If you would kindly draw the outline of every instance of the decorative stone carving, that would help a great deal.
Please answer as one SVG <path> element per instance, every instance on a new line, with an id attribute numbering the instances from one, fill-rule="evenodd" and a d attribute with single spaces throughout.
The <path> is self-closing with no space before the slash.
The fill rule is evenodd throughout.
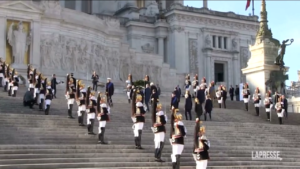
<path id="1" fill-rule="evenodd" d="M 184 27 L 178 26 L 172 26 L 174 27 L 170 27 L 169 30 L 171 33 L 176 32 L 180 33 L 184 31 L 185 30 Z"/>
<path id="2" fill-rule="evenodd" d="M 225 21 L 217 19 L 214 19 L 197 16 L 188 16 L 180 14 L 173 15 L 175 16 L 170 16 L 172 17 L 168 18 L 168 22 L 172 22 L 176 21 L 188 23 L 199 24 L 204 25 L 202 24 L 209 25 L 216 27 L 221 27 L 233 29 L 245 30 L 249 31 L 249 30 L 253 31 L 257 31 L 259 27 L 257 25 L 253 24 L 248 24 L 233 22 L 229 21 Z"/>
<path id="3" fill-rule="evenodd" d="M 211 36 L 210 35 L 206 35 L 205 40 L 205 47 L 207 48 L 211 48 L 212 47 L 212 43 Z"/>
<path id="4" fill-rule="evenodd" d="M 238 43 L 235 37 L 233 40 L 232 38 L 232 50 L 236 51 L 238 47 Z"/>
<path id="5" fill-rule="evenodd" d="M 55 68 L 62 69 L 66 71 L 71 71 L 85 73 L 91 73 L 93 69 L 98 72 L 100 77 L 104 78 L 109 77 L 119 80 L 120 78 L 120 64 L 119 57 L 120 53 L 117 49 L 113 49 L 109 47 L 103 45 L 99 43 L 92 42 L 84 39 L 78 39 L 71 37 L 66 36 L 53 33 L 54 34 L 42 34 L 41 39 L 41 45 L 42 67 L 49 68 Z"/>
<path id="6" fill-rule="evenodd" d="M 199 71 L 198 64 L 198 53 L 197 40 L 193 39 L 190 39 L 189 42 L 189 65 L 190 69 L 189 72 L 191 73 L 198 74 L 198 69 Z"/>
<path id="7" fill-rule="evenodd" d="M 61 11 L 60 1 L 58 0 L 44 0 L 40 2 L 39 1 L 39 5 L 45 12 L 46 13 L 51 13 L 56 15 L 60 15 Z"/>
<path id="8" fill-rule="evenodd" d="M 249 53 L 249 49 L 246 47 L 241 47 L 240 50 L 241 51 L 240 54 L 240 60 L 241 68 L 245 68 L 247 67 L 247 63 L 250 58 Z"/>
<path id="9" fill-rule="evenodd" d="M 149 44 L 151 43 L 148 43 L 142 46 L 141 47 L 143 52 L 148 53 L 153 53 L 154 51 L 154 47 Z"/>
<path id="10" fill-rule="evenodd" d="M 28 49 L 28 47 L 31 43 L 32 39 L 32 34 L 31 30 L 29 34 L 27 34 L 24 30 L 22 21 L 20 21 L 17 28 L 15 27 L 14 23 L 11 24 L 8 31 L 7 36 L 8 43 L 11 45 L 13 53 L 13 63 L 18 64 L 23 64 L 25 55 Z"/>

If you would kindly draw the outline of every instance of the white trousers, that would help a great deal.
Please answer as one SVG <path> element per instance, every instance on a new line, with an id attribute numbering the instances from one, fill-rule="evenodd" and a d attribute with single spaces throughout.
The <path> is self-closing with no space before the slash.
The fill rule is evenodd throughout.
<path id="1" fill-rule="evenodd" d="M 104 127 L 104 129 L 106 125 L 106 121 L 99 121 L 99 125 L 98 130 L 100 135 L 101 131 L 101 128 Z"/>
<path id="2" fill-rule="evenodd" d="M 160 148 L 160 142 L 164 142 L 165 136 L 165 132 L 158 132 L 160 133 L 155 133 L 154 136 L 155 148 Z"/>
<path id="3" fill-rule="evenodd" d="M 208 160 L 203 160 L 199 161 L 196 161 L 196 169 L 206 169 L 207 167 Z"/>
<path id="4" fill-rule="evenodd" d="M 222 99 L 218 100 L 218 103 L 221 104 L 222 103 Z"/>
<path id="5" fill-rule="evenodd" d="M 181 155 L 184 148 L 184 145 L 180 144 L 172 144 L 172 151 L 171 158 L 172 162 L 176 162 L 176 155 Z"/>
<path id="6" fill-rule="evenodd" d="M 82 105 L 78 107 L 78 112 L 77 112 L 79 117 L 82 116 L 81 111 L 86 111 L 86 106 L 84 105 Z"/>
<path id="7" fill-rule="evenodd" d="M 248 103 L 249 99 L 247 98 L 242 99 L 244 100 L 244 103 Z"/>
<path id="8" fill-rule="evenodd" d="M 15 90 L 18 90 L 18 86 L 12 86 L 11 94 L 13 95 Z"/>
<path id="9" fill-rule="evenodd" d="M 4 77 L 3 73 L 0 73 L 0 77 L 4 78 L 2 77 Z"/>
<path id="10" fill-rule="evenodd" d="M 270 108 L 266 108 L 265 110 L 266 112 L 270 112 Z"/>
<path id="11" fill-rule="evenodd" d="M 45 95 L 43 94 L 39 94 L 39 97 L 38 104 L 40 104 L 42 99 L 45 99 Z"/>
<path id="12" fill-rule="evenodd" d="M 254 106 L 256 107 L 260 107 L 259 103 L 255 103 Z"/>
<path id="13" fill-rule="evenodd" d="M 283 108 L 282 111 L 279 113 L 277 112 L 278 117 L 283 117 L 284 115 L 285 110 Z"/>
<path id="14" fill-rule="evenodd" d="M 130 92 L 127 92 L 127 95 L 128 99 L 132 99 L 130 97 Z"/>
<path id="15" fill-rule="evenodd" d="M 95 113 L 88 113 L 87 116 L 87 123 L 88 125 L 91 124 L 91 121 L 89 120 L 94 119 L 95 119 Z"/>
<path id="16" fill-rule="evenodd" d="M 69 107 L 70 104 L 74 104 L 74 99 L 68 99 L 68 109 L 70 109 L 70 105 Z"/>
<path id="17" fill-rule="evenodd" d="M 34 97 L 38 97 L 37 93 L 38 95 L 39 93 L 40 92 L 38 88 L 35 88 L 34 91 Z"/>
<path id="18" fill-rule="evenodd" d="M 144 123 L 140 122 L 142 123 L 135 123 L 134 126 L 134 136 L 136 137 L 140 136 L 139 135 L 138 131 L 143 129 Z"/>
<path id="19" fill-rule="evenodd" d="M 47 107 L 47 105 L 51 105 L 51 100 L 45 100 L 45 110 Z"/>

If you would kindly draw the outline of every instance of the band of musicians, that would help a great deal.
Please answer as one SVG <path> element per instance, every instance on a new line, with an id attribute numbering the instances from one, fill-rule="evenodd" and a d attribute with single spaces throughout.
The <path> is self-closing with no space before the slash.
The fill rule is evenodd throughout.
<path id="1" fill-rule="evenodd" d="M 189 74 L 186 76 L 184 84 L 185 89 L 184 94 L 185 101 L 182 101 L 184 105 L 184 109 L 180 109 L 180 105 L 181 89 L 177 85 L 171 95 L 170 105 L 163 105 L 160 101 L 159 97 L 161 92 L 159 86 L 150 81 L 150 77 L 146 74 L 143 86 L 134 84 L 132 74 L 129 74 L 126 83 L 126 98 L 131 108 L 130 117 L 132 121 L 132 126 L 127 126 L 132 128 L 132 145 L 138 150 L 143 150 L 143 134 L 144 128 L 147 118 L 146 114 L 149 112 L 151 119 L 151 128 L 154 138 L 154 161 L 161 163 L 166 161 L 162 157 L 165 145 L 166 135 L 168 133 L 169 142 L 172 148 L 172 152 L 169 157 L 172 164 L 172 169 L 180 169 L 181 156 L 185 148 L 186 138 L 188 132 L 183 121 L 184 113 L 187 121 L 195 119 L 195 125 L 193 137 L 193 145 L 192 154 L 196 164 L 196 169 L 206 169 L 210 158 L 209 154 L 210 142 L 206 135 L 206 129 L 201 120 L 202 118 L 205 122 L 208 118 L 212 121 L 213 103 L 214 99 L 217 103 L 219 109 L 226 108 L 227 91 L 226 86 L 220 85 L 216 90 L 214 81 L 208 83 L 204 76 L 199 83 L 198 75 L 195 75 L 192 82 Z M 110 143 L 105 139 L 106 125 L 109 125 L 110 116 L 113 111 L 113 97 L 115 89 L 112 79 L 108 77 L 102 93 L 98 88 L 99 77 L 94 70 L 91 78 L 92 82 L 92 87 L 85 85 L 82 79 L 76 79 L 73 73 L 66 74 L 65 85 L 65 112 L 68 118 L 75 119 L 73 112 L 77 112 L 77 116 L 78 126 L 87 128 L 87 134 L 96 136 L 98 144 L 106 145 Z M 53 73 L 51 79 L 46 78 L 41 72 L 28 64 L 27 75 L 28 88 L 23 97 L 23 105 L 32 109 L 35 104 L 45 115 L 51 114 L 51 103 L 56 99 L 56 85 L 63 84 L 65 81 L 58 81 Z M 260 109 L 264 104 L 267 121 L 271 121 L 271 113 L 273 106 L 277 114 L 279 124 L 283 124 L 283 117 L 287 117 L 287 101 L 284 96 L 275 92 L 275 99 L 273 102 L 271 91 L 268 91 L 263 101 L 261 96 L 259 87 L 256 88 L 251 97 L 251 92 L 247 83 L 245 83 L 242 92 L 245 110 L 249 112 L 249 103 L 253 103 L 256 117 L 261 115 Z M 9 96 L 16 97 L 18 93 L 19 81 L 18 72 L 8 64 L 0 59 L 0 85 Z M 96 120 L 99 122 L 98 130 L 93 128 Z M 191 112 L 195 111 L 195 117 Z M 169 126 L 169 132 L 165 127 Z M 169 112 L 165 107 L 168 107 Z"/>

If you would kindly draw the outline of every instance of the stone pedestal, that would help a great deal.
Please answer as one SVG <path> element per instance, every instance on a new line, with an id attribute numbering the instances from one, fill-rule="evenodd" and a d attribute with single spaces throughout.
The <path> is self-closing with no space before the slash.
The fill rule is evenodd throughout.
<path id="1" fill-rule="evenodd" d="M 250 90 L 251 92 L 251 96 L 254 92 L 255 88 L 259 87 L 262 97 L 264 98 L 266 91 L 267 87 L 265 84 L 270 78 L 270 73 L 274 71 L 281 73 L 280 71 L 280 67 L 278 65 L 274 65 L 274 61 L 277 55 L 278 51 L 278 46 L 274 43 L 270 41 L 267 39 L 264 40 L 255 42 L 255 45 L 249 47 L 251 53 L 251 57 L 248 62 L 248 66 L 246 68 L 242 69 L 242 73 L 246 75 L 246 81 L 249 85 Z M 273 83 L 285 82 L 284 81 L 284 80 L 278 78 L 276 82 L 274 80 Z M 284 74 L 288 71 L 288 67 L 287 66 L 283 72 L 282 70 L 282 74 Z M 273 95 L 275 91 L 272 91 Z"/>

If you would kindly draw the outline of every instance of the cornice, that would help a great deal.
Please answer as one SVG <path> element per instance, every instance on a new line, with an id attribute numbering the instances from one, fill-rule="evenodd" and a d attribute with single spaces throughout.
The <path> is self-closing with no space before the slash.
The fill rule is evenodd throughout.
<path id="1" fill-rule="evenodd" d="M 167 19 L 168 23 L 172 24 L 174 22 L 181 22 L 190 23 L 203 26 L 203 25 L 208 26 L 216 27 L 216 26 L 224 28 L 240 30 L 257 32 L 259 28 L 259 23 L 257 22 L 253 22 L 233 19 L 223 18 L 213 16 L 198 14 L 192 14 L 184 12 L 178 11 L 173 11 L 168 14 Z"/>
<path id="2" fill-rule="evenodd" d="M 238 32 L 232 31 L 223 30 L 219 29 L 209 28 L 204 27 L 206 28 L 201 28 L 202 33 L 203 32 L 216 33 L 220 33 L 230 35 L 238 36 L 240 34 Z"/>
<path id="3" fill-rule="evenodd" d="M 155 28 L 155 26 L 153 24 L 149 23 L 140 22 L 136 21 L 130 21 L 128 22 L 127 22 L 125 26 L 127 27 L 131 26 L 146 27 L 151 28 Z"/>

